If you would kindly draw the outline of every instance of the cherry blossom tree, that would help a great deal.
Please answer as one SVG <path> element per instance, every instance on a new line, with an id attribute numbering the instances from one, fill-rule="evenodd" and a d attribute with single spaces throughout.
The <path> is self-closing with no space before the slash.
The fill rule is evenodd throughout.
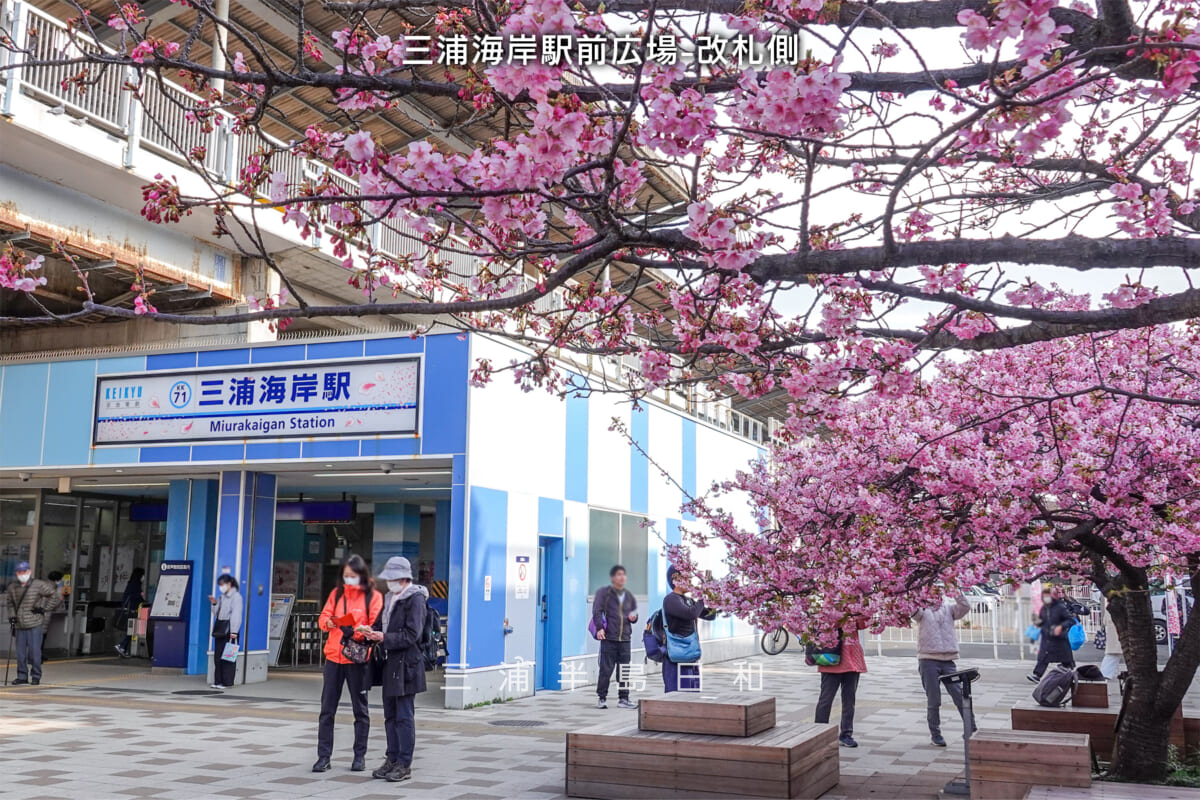
<path id="1" fill-rule="evenodd" d="M 1089 577 L 1106 597 L 1132 681 L 1111 770 L 1122 779 L 1161 779 L 1167 767 L 1168 726 L 1200 664 L 1200 615 L 1192 613 L 1163 671 L 1158 671 L 1150 593 L 1152 580 L 1186 575 L 1200 580 L 1200 326 L 1192 322 L 1185 330 L 1157 328 L 1076 337 L 976 355 L 943 368 L 900 398 L 877 394 L 831 403 L 818 415 L 792 418 L 786 440 L 766 458 L 694 505 L 709 529 L 689 531 L 688 547 L 672 555 L 691 570 L 694 548 L 725 544 L 729 574 L 705 586 L 718 605 L 761 626 L 821 634 L 841 627 L 850 616 L 861 615 L 878 625 L 907 625 L 914 611 L 940 602 L 946 593 L 991 580 L 1013 583 L 1038 578 Z M 757 515 L 757 527 L 748 530 L 719 509 L 723 494 L 748 494 Z"/>
<path id="2" fill-rule="evenodd" d="M 1197 0 L 1058 2 L 1051 0 L 947 0 L 860 3 L 811 0 L 516 0 L 502 4 L 476 0 L 327 0 L 319 8 L 344 20 L 333 32 L 314 28 L 298 7 L 294 36 L 273 39 L 253 25 L 220 16 L 210 0 L 189 0 L 175 39 L 149 35 L 155 19 L 137 4 L 79 0 L 72 26 L 80 42 L 101 34 L 115 51 L 75 50 L 50 59 L 25 40 L 4 42 L 24 70 L 73 67 L 68 83 L 87 92 L 106 70 L 128 70 L 141 91 L 157 76 L 181 80 L 200 99 L 169 101 L 202 131 L 222 124 L 252 134 L 287 116 L 282 105 L 299 89 L 323 92 L 327 116 L 292 144 L 262 146 L 235 175 L 213 179 L 205 146 L 179 140 L 179 151 L 208 182 L 210 191 L 188 194 L 169 175 L 144 188 L 146 218 L 168 225 L 196 212 L 214 212 L 217 232 L 276 271 L 287 295 L 216 315 L 159 314 L 147 289 L 135 309 L 107 307 L 90 295 L 78 315 L 141 316 L 193 325 L 397 313 L 502 333 L 545 353 L 557 348 L 641 357 L 635 392 L 678 381 L 711 380 L 747 397 L 781 389 L 802 403 L 845 387 L 898 382 L 924 353 L 1001 348 L 1094 331 L 1118 330 L 1190 319 L 1200 307 L 1186 271 L 1200 262 L 1192 166 L 1199 144 Z M 314 305 L 258 236 L 264 198 L 305 234 L 330 236 L 362 304 Z M 403 113 L 409 101 L 449 104 L 442 133 L 469 132 L 472 145 L 456 150 L 418 140 L 388 147 L 379 133 L 380 114 Z M 450 58 L 478 36 L 500 38 L 508 52 L 529 38 L 567 42 L 569 54 L 455 65 Z M 366 228 L 381 221 L 410 230 L 410 254 L 389 256 L 372 247 Z M 7 288 L 36 289 L 39 263 L 7 254 L 0 279 Z M 596 64 L 579 57 L 581 41 L 625 37 L 628 47 Z M 298 156 L 322 161 L 345 175 L 299 176 L 287 166 Z M 1067 307 L 1053 304 L 1059 289 L 1085 282 L 1097 295 Z M 539 354 L 522 379 L 553 382 L 555 372 Z M 658 288 L 665 301 L 641 306 L 630 297 L 644 285 Z M 456 250 L 479 265 L 465 274 L 446 255 Z M 795 57 L 772 44 L 798 36 Z M 613 264 L 625 278 L 604 280 Z M 563 302 L 537 304 L 553 291 Z"/>

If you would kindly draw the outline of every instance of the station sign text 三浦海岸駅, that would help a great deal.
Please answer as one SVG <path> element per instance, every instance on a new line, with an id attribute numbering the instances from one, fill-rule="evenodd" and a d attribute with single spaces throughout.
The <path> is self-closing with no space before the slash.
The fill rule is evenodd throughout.
<path id="1" fill-rule="evenodd" d="M 416 433 L 418 429 L 420 358 L 412 357 L 384 361 L 322 362 L 116 376 L 98 376 L 93 439 L 95 445 L 132 445 L 202 441 L 345 436 Z"/>

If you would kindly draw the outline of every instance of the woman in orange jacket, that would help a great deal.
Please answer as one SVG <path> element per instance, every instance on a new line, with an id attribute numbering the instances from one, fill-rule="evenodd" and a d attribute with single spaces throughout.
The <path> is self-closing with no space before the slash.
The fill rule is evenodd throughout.
<path id="1" fill-rule="evenodd" d="M 359 628 L 370 628 L 382 609 L 383 595 L 375 589 L 364 559 L 357 555 L 351 555 L 344 561 L 340 583 L 331 593 L 318 619 L 318 627 L 329 633 L 324 649 L 325 660 L 318 732 L 317 760 L 313 766 L 313 772 L 329 771 L 333 747 L 335 714 L 340 703 L 344 683 L 349 685 L 354 718 L 354 756 L 351 771 L 363 771 L 370 726 L 367 698 L 371 685 L 370 664 L 358 664 L 345 657 L 342 652 L 344 636 L 365 644 L 366 638 L 359 632 Z"/>

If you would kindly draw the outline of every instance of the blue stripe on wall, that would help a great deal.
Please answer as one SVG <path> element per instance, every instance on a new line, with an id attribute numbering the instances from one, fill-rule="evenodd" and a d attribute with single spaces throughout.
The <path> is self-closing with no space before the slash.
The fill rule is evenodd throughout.
<path id="1" fill-rule="evenodd" d="M 111 447 L 107 448 L 95 448 L 90 451 L 92 464 L 100 465 L 129 464 L 139 463 L 140 458 L 140 448 L 132 447 Z"/>
<path id="2" fill-rule="evenodd" d="M 402 338 L 395 338 L 368 340 L 365 343 L 365 356 L 375 356 L 420 353 L 424 351 L 424 341 L 420 338 L 404 337 Z"/>
<path id="3" fill-rule="evenodd" d="M 538 514 L 538 532 L 543 535 L 562 536 L 564 532 L 563 522 L 564 518 L 564 501 L 549 498 L 539 497 Z"/>
<path id="4" fill-rule="evenodd" d="M 648 513 L 649 475 L 649 416 L 648 409 L 644 407 L 631 409 L 631 418 L 630 429 L 632 441 L 630 448 L 630 510 L 642 513 Z"/>
<path id="5" fill-rule="evenodd" d="M 305 345 L 290 345 L 286 346 L 278 346 L 256 347 L 251 349 L 251 362 L 256 364 L 263 363 L 277 363 L 291 361 L 303 361 L 305 357 Z"/>
<path id="6" fill-rule="evenodd" d="M 566 396 L 566 417 L 565 476 L 564 499 L 571 501 L 588 503 L 588 400 L 586 395 L 573 393 Z M 578 376 L 571 376 L 572 382 L 579 383 L 584 380 Z"/>
<path id="7" fill-rule="evenodd" d="M 244 446 L 240 444 L 218 444 L 216 445 L 195 446 L 191 447 L 191 461 L 241 461 L 244 457 Z"/>
<path id="8" fill-rule="evenodd" d="M 424 455 L 466 453 L 467 399 L 469 376 L 469 341 L 465 335 L 439 335 L 424 338 L 426 361 L 423 377 L 421 421 L 422 437 L 421 451 Z"/>
<path id="9" fill-rule="evenodd" d="M 360 440 L 349 440 L 303 442 L 303 458 L 321 458 L 358 457 L 360 450 Z"/>
<path id="10" fill-rule="evenodd" d="M 289 442 L 246 443 L 246 459 L 261 460 L 297 459 L 301 457 L 302 442 Z"/>
<path id="11" fill-rule="evenodd" d="M 595 587 L 588 587 L 589 551 L 587 537 L 582 535 L 582 531 L 577 531 L 573 536 L 574 544 L 574 556 L 564 560 L 563 581 L 563 598 L 562 653 L 564 657 L 582 655 L 586 653 L 588 640 L 587 626 L 590 613 L 590 604 L 581 601 L 581 598 L 588 598 Z M 583 520 L 587 519 L 585 508 Z"/>
<path id="12" fill-rule="evenodd" d="M 504 659 L 504 643 L 503 624 L 506 604 L 507 492 L 472 486 L 470 490 L 470 518 L 467 626 L 470 633 L 464 660 L 470 668 L 502 664 Z M 487 576 L 491 579 L 491 600 L 484 600 L 484 589 Z"/>
<path id="13" fill-rule="evenodd" d="M 142 463 L 188 462 L 190 453 L 190 446 L 152 447 L 141 448 L 139 460 Z"/>
<path id="14" fill-rule="evenodd" d="M 307 349 L 307 360 L 346 358 L 357 358 L 363 356 L 363 343 L 360 339 L 353 341 L 345 341 L 308 344 Z"/>
<path id="15" fill-rule="evenodd" d="M 361 440 L 361 457 L 397 456 L 416 455 L 420 452 L 420 440 L 414 437 L 396 439 L 375 439 Z"/>
<path id="16" fill-rule="evenodd" d="M 146 356 L 130 356 L 118 358 L 103 359 L 97 360 L 96 375 L 125 373 L 138 373 L 146 371 Z"/>
<path id="17" fill-rule="evenodd" d="M 36 465 L 40 463 L 43 426 L 46 415 L 46 394 L 49 369 L 47 363 L 37 364 L 23 364 L 4 367 L 3 391 L 0 395 L 0 466 Z"/>
<path id="18" fill-rule="evenodd" d="M 198 367 L 206 367 L 249 364 L 250 352 L 249 348 L 227 350 L 205 351 L 198 352 Z"/>
<path id="19" fill-rule="evenodd" d="M 697 488 L 697 426 L 695 421 L 687 418 L 681 418 L 683 426 L 682 435 L 682 492 L 681 503 L 685 503 L 696 496 Z M 695 516 L 688 511 L 683 514 L 683 520 L 695 521 Z"/>
<path id="20" fill-rule="evenodd" d="M 152 370 L 185 369 L 197 367 L 197 352 L 184 352 L 178 353 L 157 354 L 146 356 L 146 370 Z"/>
<path id="21" fill-rule="evenodd" d="M 92 411 L 94 407 L 95 361 L 53 362 L 50 366 L 47 401 L 54 408 L 53 419 L 47 421 L 42 443 L 40 464 L 87 464 L 91 440 Z"/>

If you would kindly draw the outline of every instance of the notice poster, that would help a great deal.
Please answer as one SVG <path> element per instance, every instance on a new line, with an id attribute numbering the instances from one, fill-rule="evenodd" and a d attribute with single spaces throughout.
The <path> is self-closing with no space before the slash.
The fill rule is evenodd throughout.
<path id="1" fill-rule="evenodd" d="M 278 666 L 279 657 L 288 622 L 295 604 L 295 597 L 291 594 L 272 594 L 269 612 L 269 665 Z"/>
<path id="2" fill-rule="evenodd" d="M 317 562 L 307 562 L 304 566 L 304 580 L 302 598 L 308 600 L 320 600 L 321 588 L 321 564 Z"/>
<path id="3" fill-rule="evenodd" d="M 300 561 L 277 561 L 274 565 L 272 587 L 282 594 L 294 595 L 299 594 L 299 579 Z"/>

